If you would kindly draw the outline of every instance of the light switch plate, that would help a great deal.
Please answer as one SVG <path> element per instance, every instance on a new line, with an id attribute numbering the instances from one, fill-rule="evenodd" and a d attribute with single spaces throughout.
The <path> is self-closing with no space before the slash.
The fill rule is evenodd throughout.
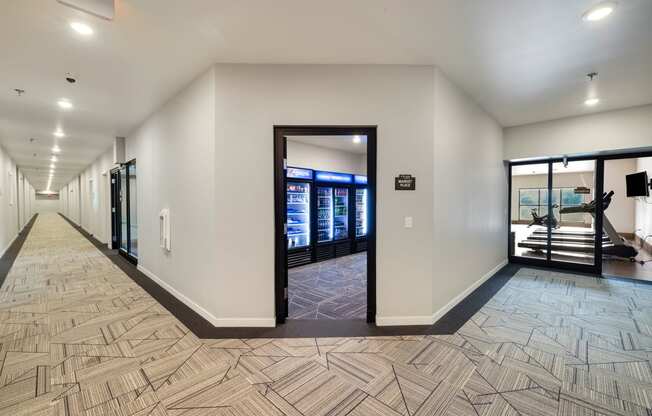
<path id="1" fill-rule="evenodd" d="M 405 217 L 404 220 L 404 227 L 407 228 L 412 228 L 413 226 L 413 217 Z"/>

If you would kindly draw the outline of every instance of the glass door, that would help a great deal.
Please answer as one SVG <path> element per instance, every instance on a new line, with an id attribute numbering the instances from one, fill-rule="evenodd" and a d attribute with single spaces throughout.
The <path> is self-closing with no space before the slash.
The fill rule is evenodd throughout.
<path id="1" fill-rule="evenodd" d="M 317 242 L 319 243 L 333 241 L 333 188 L 329 187 L 317 187 Z"/>
<path id="2" fill-rule="evenodd" d="M 302 182 L 287 182 L 287 201 L 288 247 L 289 249 L 306 247 L 310 245 L 310 184 Z"/>
<path id="3" fill-rule="evenodd" d="M 595 160 L 579 160 L 581 161 L 559 162 L 552 163 L 552 201 L 553 212 L 556 218 L 555 227 L 551 233 L 551 261 L 595 266 L 596 218 L 596 204 L 601 202 L 602 198 L 596 198 L 595 192 L 596 164 Z"/>
<path id="4" fill-rule="evenodd" d="M 549 160 L 544 163 L 515 163 L 510 165 L 510 212 L 509 253 L 510 261 L 533 265 L 558 267 L 592 273 L 599 273 L 599 259 L 609 243 L 608 238 L 602 238 L 602 208 L 604 204 L 602 192 L 602 186 L 598 180 L 603 165 L 595 159 L 560 160 Z"/>
<path id="5" fill-rule="evenodd" d="M 548 225 L 550 224 L 552 228 L 556 227 L 554 215 L 548 215 L 548 208 L 549 163 L 539 163 L 537 164 L 524 164 L 511 166 L 511 214 L 509 242 L 509 251 L 510 257 L 519 258 L 545 260 L 549 259 L 548 236 Z"/>
<path id="6" fill-rule="evenodd" d="M 333 236 L 334 240 L 341 240 L 349 238 L 348 228 L 349 220 L 348 214 L 349 194 L 349 188 L 335 188 L 334 192 L 333 209 Z"/>
<path id="7" fill-rule="evenodd" d="M 111 172 L 112 214 L 112 246 L 119 249 L 119 252 L 124 255 L 127 259 L 135 263 L 138 257 L 138 227 L 137 204 L 137 187 L 136 164 L 135 160 L 123 165 Z"/>
<path id="8" fill-rule="evenodd" d="M 368 192 L 367 188 L 357 188 L 356 191 L 356 205 L 355 203 L 356 211 L 355 215 L 356 227 L 356 238 L 365 237 L 367 234 L 367 208 Z"/>
<path id="9" fill-rule="evenodd" d="M 120 249 L 128 253 L 128 211 L 129 213 L 128 204 L 128 193 L 127 189 L 128 185 L 127 176 L 127 166 L 125 165 L 120 167 L 119 179 L 120 183 L 120 228 Z"/>
<path id="10" fill-rule="evenodd" d="M 129 218 L 129 248 L 128 252 L 132 257 L 137 258 L 138 256 L 138 228 L 137 205 L 137 192 L 136 169 L 136 161 L 128 162 L 127 168 L 128 180 Z"/>

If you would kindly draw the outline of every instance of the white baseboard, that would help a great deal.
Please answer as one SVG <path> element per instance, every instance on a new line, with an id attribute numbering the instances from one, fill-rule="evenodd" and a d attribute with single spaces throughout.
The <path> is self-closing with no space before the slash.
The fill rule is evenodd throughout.
<path id="1" fill-rule="evenodd" d="M 167 283 L 146 268 L 139 264 L 136 268 L 183 303 L 197 313 L 216 327 L 275 327 L 276 323 L 275 318 L 219 318 L 215 316 Z"/>
<path id="2" fill-rule="evenodd" d="M 388 317 L 376 316 L 376 325 L 381 326 L 397 326 L 420 325 L 432 325 L 471 293 L 508 263 L 507 258 L 497 265 L 455 297 L 443 307 L 441 308 L 432 315 L 416 316 L 400 316 Z"/>
<path id="3" fill-rule="evenodd" d="M 490 278 L 506 265 L 507 265 L 509 260 L 505 259 L 498 264 L 479 279 L 454 298 L 447 304 L 441 308 L 432 315 L 432 322 L 433 324 L 464 299 L 482 284 Z"/>
<path id="4" fill-rule="evenodd" d="M 376 326 L 398 326 L 421 325 L 429 325 L 433 324 L 431 315 L 426 315 L 422 316 L 388 316 L 384 317 L 380 316 L 376 316 Z"/>

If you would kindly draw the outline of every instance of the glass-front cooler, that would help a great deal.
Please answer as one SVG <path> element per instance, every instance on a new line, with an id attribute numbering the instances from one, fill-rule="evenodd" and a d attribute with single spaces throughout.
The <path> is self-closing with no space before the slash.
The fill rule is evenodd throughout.
<path id="1" fill-rule="evenodd" d="M 333 240 L 341 240 L 349 238 L 348 227 L 348 218 L 349 190 L 348 188 L 334 188 L 333 211 Z"/>
<path id="2" fill-rule="evenodd" d="M 329 187 L 317 187 L 317 243 L 333 241 L 333 188 Z"/>
<path id="3" fill-rule="evenodd" d="M 288 248 L 290 249 L 310 246 L 310 183 L 302 182 L 289 182 L 287 184 L 287 228 Z"/>
<path id="4" fill-rule="evenodd" d="M 355 205 L 356 211 L 355 215 L 356 233 L 356 238 L 365 237 L 367 234 L 368 226 L 368 222 L 367 218 L 368 214 L 367 208 L 368 198 L 368 188 L 356 188 L 356 198 Z"/>

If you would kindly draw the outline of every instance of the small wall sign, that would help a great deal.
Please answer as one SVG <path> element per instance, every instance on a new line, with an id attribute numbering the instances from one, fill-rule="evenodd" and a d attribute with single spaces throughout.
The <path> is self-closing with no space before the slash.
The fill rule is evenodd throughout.
<path id="1" fill-rule="evenodd" d="M 581 186 L 574 188 L 574 193 L 577 194 L 590 194 L 591 192 L 590 188 L 582 186 Z"/>
<path id="2" fill-rule="evenodd" d="M 395 190 L 416 190 L 416 178 L 409 174 L 401 174 L 395 178 Z"/>

